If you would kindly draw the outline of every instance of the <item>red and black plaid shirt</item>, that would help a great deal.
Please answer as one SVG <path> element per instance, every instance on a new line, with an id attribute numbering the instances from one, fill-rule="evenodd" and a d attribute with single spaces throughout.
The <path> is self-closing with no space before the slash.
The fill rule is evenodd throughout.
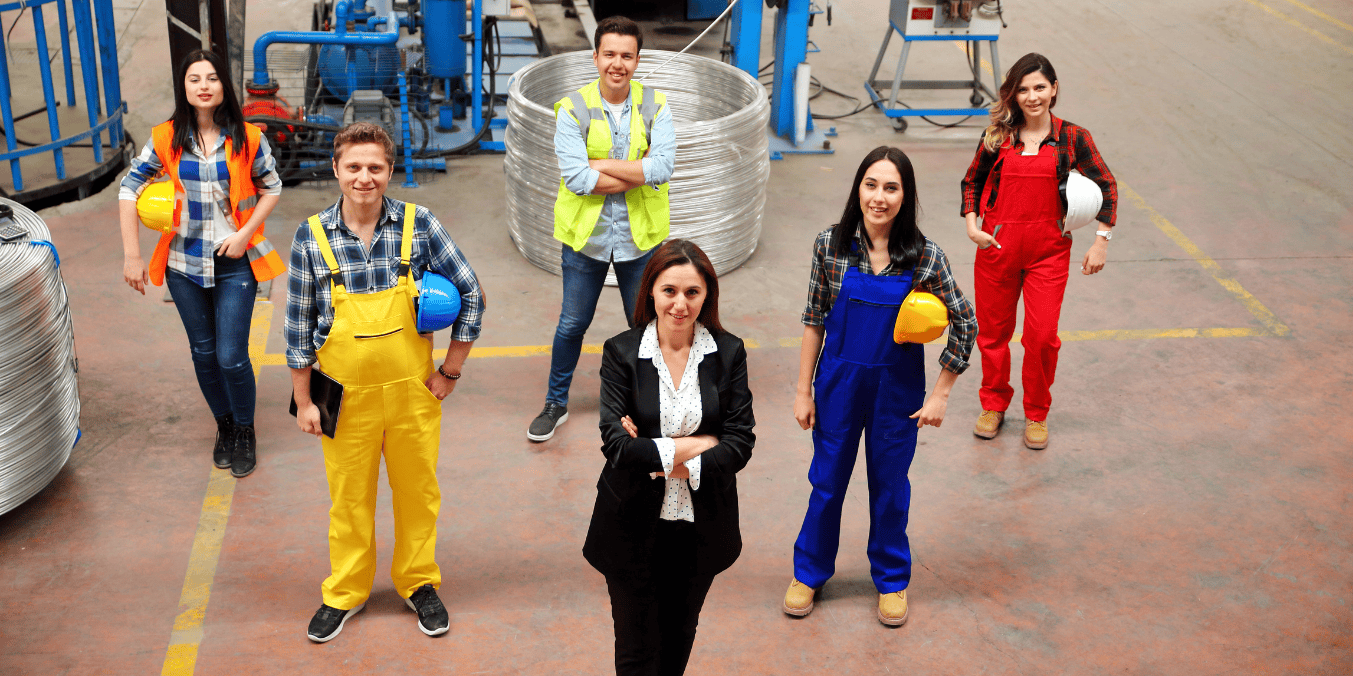
<path id="1" fill-rule="evenodd" d="M 968 360 L 975 342 L 978 327 L 973 306 L 958 287 L 944 253 L 936 244 L 927 238 L 923 252 L 913 272 L 913 288 L 932 293 L 947 306 L 949 314 L 948 342 L 939 359 L 941 367 L 960 375 L 968 366 Z M 818 234 L 815 242 L 808 301 L 801 320 L 805 325 L 823 326 L 827 316 L 839 294 L 843 277 L 850 264 L 847 256 L 838 256 L 831 246 L 832 228 Z M 883 276 L 899 275 L 906 271 L 901 265 L 891 262 L 878 275 Z M 862 274 L 874 274 L 868 254 L 861 254 L 858 268 Z M 861 252 L 867 251 L 862 226 L 857 228 L 856 241 Z"/>
<path id="2" fill-rule="evenodd" d="M 1065 187 L 1070 170 L 1075 169 L 1099 185 L 1104 195 L 1102 206 L 1096 219 L 1111 226 L 1115 224 L 1118 195 L 1115 179 L 1099 153 L 1087 129 L 1052 116 L 1052 133 L 1040 145 L 1054 144 L 1057 152 L 1057 170 L 1063 214 L 1066 210 Z M 1023 152 L 1023 143 L 1015 132 L 996 152 L 988 151 L 980 141 L 978 150 L 962 182 L 962 205 L 960 215 L 976 212 L 981 215 L 996 204 L 1001 174 L 1000 151 L 1009 148 L 1011 152 Z M 985 193 L 986 205 L 978 205 Z M 990 190 L 983 192 L 989 182 Z"/>

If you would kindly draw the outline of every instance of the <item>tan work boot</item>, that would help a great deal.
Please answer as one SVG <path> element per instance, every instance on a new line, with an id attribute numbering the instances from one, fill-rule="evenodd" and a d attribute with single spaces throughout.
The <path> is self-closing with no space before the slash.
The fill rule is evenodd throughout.
<path id="1" fill-rule="evenodd" d="M 785 595 L 782 610 L 787 614 L 798 617 L 806 616 L 813 610 L 815 590 L 803 584 L 796 579 L 792 579 L 791 583 Z"/>
<path id="2" fill-rule="evenodd" d="M 890 626 L 900 626 L 904 624 L 908 615 L 908 604 L 906 596 L 906 590 L 886 594 L 880 594 L 878 606 L 878 618 L 881 623 Z"/>
<path id="3" fill-rule="evenodd" d="M 1005 415 L 1003 411 L 984 410 L 979 417 L 976 424 L 973 432 L 975 436 L 985 439 L 991 439 L 996 436 L 1003 422 Z"/>
<path id="4" fill-rule="evenodd" d="M 1042 450 L 1046 448 L 1048 444 L 1048 429 L 1046 421 L 1027 421 L 1024 436 L 1024 443 L 1029 449 L 1036 450 Z"/>

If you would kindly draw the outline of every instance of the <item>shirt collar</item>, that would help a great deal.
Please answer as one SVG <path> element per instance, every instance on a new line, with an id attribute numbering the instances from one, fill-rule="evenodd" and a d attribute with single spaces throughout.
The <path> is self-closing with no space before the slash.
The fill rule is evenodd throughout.
<path id="1" fill-rule="evenodd" d="M 652 320 L 645 329 L 639 347 L 638 357 L 642 359 L 660 358 L 661 354 L 656 327 L 656 320 Z M 702 324 L 697 321 L 694 339 L 691 350 L 693 354 L 705 355 L 710 353 L 717 352 L 717 345 L 710 331 Z"/>
<path id="2" fill-rule="evenodd" d="M 1040 147 L 1046 144 L 1053 144 L 1055 147 L 1059 142 L 1061 137 L 1060 133 L 1063 122 L 1061 119 L 1049 112 L 1051 120 L 1051 130 L 1048 136 L 1040 143 Z M 1004 142 L 1003 147 L 1012 149 L 1019 143 L 1018 138 L 1018 132 L 1010 134 Z"/>
<path id="3" fill-rule="evenodd" d="M 393 222 L 402 223 L 402 213 L 403 205 L 386 195 L 383 199 L 383 208 L 381 217 L 377 223 L 376 230 L 380 230 L 387 224 Z M 344 198 L 340 195 L 334 205 L 329 208 L 329 218 L 320 218 L 326 230 L 338 230 L 340 226 L 344 229 L 350 230 L 342 220 L 342 206 Z"/>

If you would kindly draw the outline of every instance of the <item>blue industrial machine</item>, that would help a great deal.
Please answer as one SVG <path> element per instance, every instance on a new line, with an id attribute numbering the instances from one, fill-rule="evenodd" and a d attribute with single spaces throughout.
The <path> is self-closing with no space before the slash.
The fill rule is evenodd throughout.
<path id="1" fill-rule="evenodd" d="M 0 195 L 36 209 L 89 196 L 112 181 L 129 160 L 132 141 L 123 130 L 122 117 L 127 107 L 121 96 L 112 0 L 89 0 L 69 0 L 74 14 L 73 27 L 67 13 L 66 0 L 21 0 L 0 4 L 0 13 L 10 34 L 25 12 L 30 15 L 37 54 L 35 72 L 17 69 L 20 59 L 11 64 L 9 49 L 0 50 L 0 119 L 5 139 L 4 152 L 0 152 L 0 172 L 8 171 L 9 184 L 0 188 Z M 60 30 L 60 50 L 64 92 L 58 92 L 48 48 L 45 10 L 55 9 Z M 83 98 L 77 100 L 77 67 Z M 69 36 L 75 34 L 75 52 Z"/>
<path id="2" fill-rule="evenodd" d="M 278 152 L 280 170 L 286 183 L 331 176 L 328 167 L 333 134 L 345 124 L 360 120 L 385 126 L 401 150 L 397 164 L 406 172 L 405 186 L 412 186 L 415 170 L 444 170 L 446 156 L 467 151 L 503 151 L 502 130 L 506 128 L 505 101 L 507 79 L 519 68 L 539 56 L 539 39 L 528 22 L 502 20 L 509 8 L 505 0 L 413 0 L 396 4 L 393 0 L 322 0 L 316 3 L 311 31 L 273 31 L 260 36 L 253 47 L 253 75 L 246 85 L 245 117 L 265 127 Z M 303 73 L 285 73 L 286 65 L 269 65 L 268 47 L 278 44 L 310 45 Z M 279 94 L 288 75 L 304 81 L 301 105 L 294 107 Z"/>
<path id="3" fill-rule="evenodd" d="M 831 3 L 820 4 L 815 0 L 765 0 L 767 6 L 776 7 L 772 90 L 771 94 L 770 149 L 772 159 L 781 159 L 784 154 L 831 154 L 830 138 L 837 134 L 834 127 L 823 130 L 817 128 L 810 109 L 811 69 L 807 61 L 807 54 L 820 51 L 809 38 L 809 30 L 817 15 L 824 15 L 830 25 Z M 763 9 L 761 0 L 740 0 L 732 9 L 728 34 L 731 64 L 757 77 L 763 67 L 759 63 Z"/>

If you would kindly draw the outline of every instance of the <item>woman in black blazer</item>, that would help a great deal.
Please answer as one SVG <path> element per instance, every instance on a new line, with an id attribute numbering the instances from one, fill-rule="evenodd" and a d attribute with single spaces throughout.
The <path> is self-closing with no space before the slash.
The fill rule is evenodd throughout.
<path id="1" fill-rule="evenodd" d="M 718 317 L 718 283 L 710 260 L 695 244 L 677 238 L 660 246 L 646 266 L 636 303 L 635 327 L 606 341 L 601 369 L 600 427 L 606 461 L 597 484 L 598 493 L 583 553 L 589 563 L 606 577 L 615 625 L 615 659 L 617 675 L 682 675 L 689 658 L 702 605 L 715 575 L 729 568 L 741 552 L 735 475 L 748 461 L 754 445 L 752 399 L 747 383 L 746 353 L 742 340 L 722 329 Z"/>

